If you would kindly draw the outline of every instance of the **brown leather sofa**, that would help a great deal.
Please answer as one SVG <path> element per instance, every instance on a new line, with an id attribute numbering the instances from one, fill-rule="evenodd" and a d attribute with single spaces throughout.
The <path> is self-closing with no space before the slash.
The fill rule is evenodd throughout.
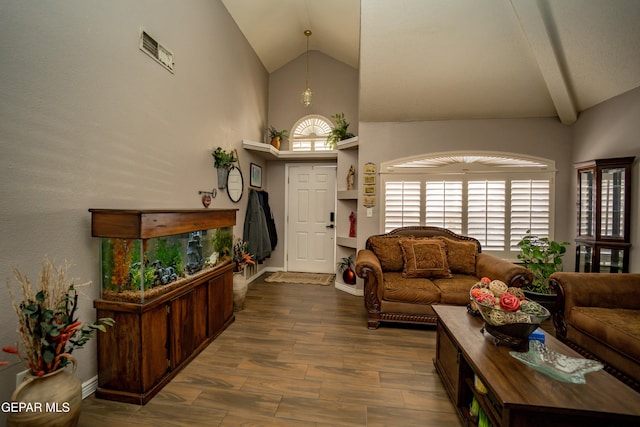
<path id="1" fill-rule="evenodd" d="M 371 236 L 367 239 L 365 249 L 359 250 L 356 261 L 356 274 L 364 280 L 364 301 L 368 314 L 368 328 L 375 329 L 383 322 L 420 323 L 435 324 L 438 318 L 431 307 L 435 304 L 467 305 L 469 301 L 469 289 L 483 277 L 503 281 L 509 286 L 526 286 L 532 279 L 530 271 L 509 261 L 481 252 L 481 243 L 476 239 L 459 235 L 443 228 L 426 226 L 401 227 L 386 234 Z"/>
<path id="2" fill-rule="evenodd" d="M 556 334 L 559 339 L 586 357 L 597 359 L 604 364 L 606 370 L 640 392 L 640 274 L 588 273 L 571 273 L 557 272 L 550 276 L 550 285 L 558 293 L 558 309 L 553 318 Z"/>

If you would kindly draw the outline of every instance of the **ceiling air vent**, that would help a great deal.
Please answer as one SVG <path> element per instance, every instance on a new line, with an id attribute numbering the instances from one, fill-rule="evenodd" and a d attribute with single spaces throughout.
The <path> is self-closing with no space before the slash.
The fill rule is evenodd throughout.
<path id="1" fill-rule="evenodd" d="M 140 49 L 151 57 L 163 66 L 173 74 L 174 63 L 173 58 L 174 56 L 172 52 L 159 43 L 145 31 L 142 29 L 140 40 Z"/>

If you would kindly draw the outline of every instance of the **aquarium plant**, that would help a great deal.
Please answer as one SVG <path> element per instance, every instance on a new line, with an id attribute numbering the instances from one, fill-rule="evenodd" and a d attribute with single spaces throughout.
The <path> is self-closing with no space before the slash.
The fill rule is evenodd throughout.
<path id="1" fill-rule="evenodd" d="M 212 243 L 214 251 L 219 254 L 219 258 L 232 256 L 233 238 L 232 229 L 229 227 L 225 227 L 216 230 L 214 234 Z"/>

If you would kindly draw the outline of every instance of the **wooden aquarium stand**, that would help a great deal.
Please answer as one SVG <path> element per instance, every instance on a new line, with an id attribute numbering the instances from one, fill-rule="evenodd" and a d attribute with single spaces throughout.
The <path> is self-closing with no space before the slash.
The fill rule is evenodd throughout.
<path id="1" fill-rule="evenodd" d="M 144 405 L 235 320 L 233 312 L 233 263 L 227 261 L 206 272 L 196 274 L 193 278 L 157 297 L 138 303 L 99 299 L 94 302 L 98 318 L 107 317 L 113 318 L 116 323 L 104 333 L 97 334 L 98 344 L 98 387 L 95 397 Z M 114 210 L 92 209 L 92 236 L 97 237 L 143 239 L 217 228 L 234 226 L 236 209 L 222 210 L 189 210 L 171 211 L 149 210 Z"/>

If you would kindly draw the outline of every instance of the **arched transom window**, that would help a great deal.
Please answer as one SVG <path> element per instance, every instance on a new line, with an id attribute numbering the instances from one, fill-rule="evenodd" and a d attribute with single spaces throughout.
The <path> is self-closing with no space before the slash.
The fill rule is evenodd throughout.
<path id="1" fill-rule="evenodd" d="M 512 153 L 478 152 L 451 152 L 401 159 L 382 163 L 380 168 L 383 194 L 383 218 L 385 232 L 407 225 L 427 225 L 443 227 L 460 234 L 475 237 L 481 242 L 484 251 L 493 252 L 506 258 L 515 259 L 519 250 L 517 244 L 529 229 L 535 235 L 553 237 L 555 163 L 551 160 L 520 155 Z"/>
<path id="2" fill-rule="evenodd" d="M 330 150 L 325 141 L 331 130 L 331 122 L 326 118 L 320 115 L 310 115 L 302 118 L 294 125 L 292 134 L 289 139 L 292 151 L 326 151 Z"/>

